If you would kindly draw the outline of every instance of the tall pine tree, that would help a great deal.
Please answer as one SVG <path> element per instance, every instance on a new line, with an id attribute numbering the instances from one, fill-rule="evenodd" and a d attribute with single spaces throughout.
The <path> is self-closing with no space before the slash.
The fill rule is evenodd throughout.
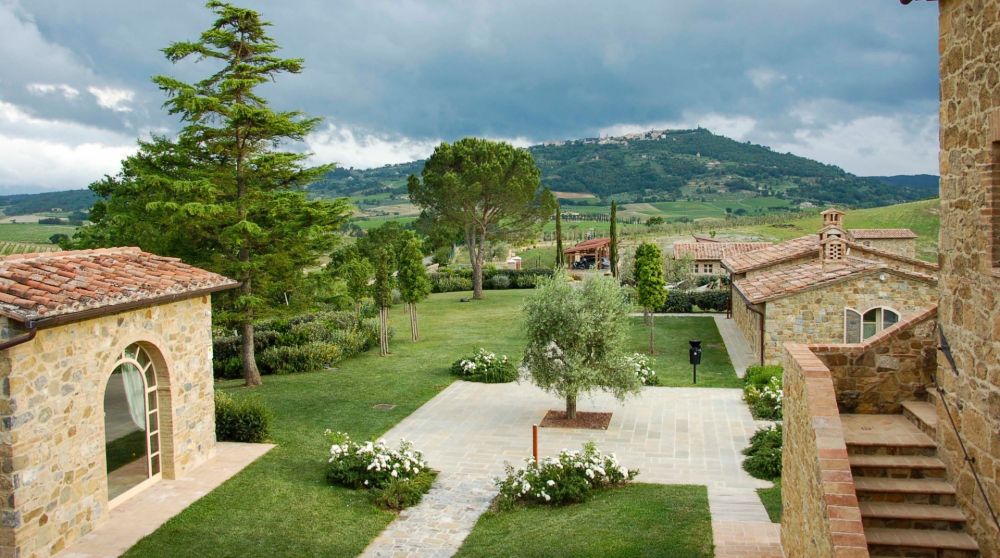
<path id="1" fill-rule="evenodd" d="M 152 79 L 169 96 L 164 107 L 184 123 L 175 140 L 159 137 L 140 143 L 140 152 L 124 161 L 121 173 L 90 186 L 102 198 L 95 207 L 92 226 L 83 228 L 72 243 L 79 247 L 131 244 L 165 255 L 172 255 L 240 280 L 239 291 L 216 299 L 217 318 L 238 328 L 241 335 L 244 378 L 248 386 L 262 383 L 255 358 L 254 322 L 267 307 L 277 305 L 285 293 L 302 282 L 303 268 L 315 264 L 318 255 L 329 251 L 336 238 L 335 231 L 349 214 L 345 202 L 308 201 L 303 188 L 330 168 L 306 166 L 307 153 L 278 150 L 279 146 L 302 140 L 319 122 L 296 111 L 275 111 L 257 91 L 258 86 L 274 81 L 279 75 L 300 73 L 304 61 L 274 56 L 279 47 L 265 31 L 269 25 L 255 11 L 212 0 L 206 4 L 217 19 L 196 41 L 176 42 L 163 50 L 168 60 L 175 63 L 190 59 L 214 63 L 207 78 L 190 84 L 164 75 Z"/>

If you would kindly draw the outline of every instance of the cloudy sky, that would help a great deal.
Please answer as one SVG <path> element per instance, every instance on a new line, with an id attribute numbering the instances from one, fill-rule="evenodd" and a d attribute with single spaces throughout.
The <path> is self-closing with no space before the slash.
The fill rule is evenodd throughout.
<path id="1" fill-rule="evenodd" d="M 626 3 L 603 0 L 356 0 L 244 0 L 242 4 L 262 10 L 286 56 L 306 58 L 306 71 L 268 86 L 266 93 L 279 109 L 302 109 L 325 120 L 305 145 L 317 161 L 363 168 L 428 156 L 437 142 L 472 135 L 506 139 L 519 145 L 653 128 L 703 126 L 721 134 L 832 163 L 860 175 L 937 173 L 937 103 L 936 4 L 920 2 L 904 7 L 895 0 L 711 0 L 632 0 Z M 173 41 L 194 38 L 213 21 L 202 2 L 187 0 L 0 0 L 0 193 L 78 188 L 118 168 L 118 160 L 134 150 L 135 138 L 176 130 L 177 122 L 162 111 L 163 96 L 149 80 L 158 73 L 193 80 L 212 70 L 207 64 L 165 62 L 159 50 Z"/>

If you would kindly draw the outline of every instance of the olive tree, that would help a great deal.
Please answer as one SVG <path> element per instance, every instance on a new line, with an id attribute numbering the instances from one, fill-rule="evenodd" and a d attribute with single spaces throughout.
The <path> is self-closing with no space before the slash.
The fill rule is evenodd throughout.
<path id="1" fill-rule="evenodd" d="M 604 277 L 590 277 L 579 289 L 571 285 L 564 271 L 557 270 L 553 277 L 543 280 L 527 300 L 525 308 L 527 343 L 522 363 L 536 385 L 565 399 L 567 419 L 576 418 L 577 397 L 597 389 L 609 391 L 620 400 L 640 391 L 642 385 L 634 370 L 625 360 L 629 309 L 624 292 L 615 279 Z"/>

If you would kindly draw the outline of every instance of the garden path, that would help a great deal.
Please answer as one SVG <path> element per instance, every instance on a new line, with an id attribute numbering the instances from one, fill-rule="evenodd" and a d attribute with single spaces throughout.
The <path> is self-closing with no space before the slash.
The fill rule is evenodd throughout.
<path id="1" fill-rule="evenodd" d="M 440 480 L 420 504 L 404 513 L 367 548 L 363 556 L 450 556 L 457 550 L 495 494 L 491 479 L 502 474 L 505 461 L 517 465 L 531 455 L 531 429 L 549 409 L 561 409 L 563 402 L 528 383 L 486 384 L 457 381 L 393 428 L 384 437 L 392 445 L 402 438 L 410 440 L 441 473 Z M 614 411 L 608 430 L 541 429 L 539 444 L 540 457 L 555 455 L 562 449 L 579 449 L 586 441 L 594 441 L 602 451 L 615 453 L 624 466 L 640 469 L 640 482 L 707 485 L 714 522 L 719 519 L 719 532 L 733 532 L 747 523 L 770 536 L 776 532 L 754 490 L 771 484 L 751 477 L 741 468 L 742 451 L 756 427 L 738 389 L 646 387 L 641 395 L 622 404 L 602 393 L 579 401 L 579 411 Z M 745 541 L 716 537 L 717 553 L 731 543 Z M 770 556 L 766 554 L 726 554 L 730 556 Z"/>

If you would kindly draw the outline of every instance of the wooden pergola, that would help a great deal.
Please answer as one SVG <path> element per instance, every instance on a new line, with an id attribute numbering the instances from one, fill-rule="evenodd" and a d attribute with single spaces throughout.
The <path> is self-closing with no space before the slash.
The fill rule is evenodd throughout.
<path id="1" fill-rule="evenodd" d="M 574 263 L 581 261 L 592 261 L 596 269 L 601 269 L 605 268 L 603 260 L 610 257 L 610 238 L 606 237 L 602 237 L 584 241 L 564 250 L 565 260 L 568 268 L 572 268 Z"/>

